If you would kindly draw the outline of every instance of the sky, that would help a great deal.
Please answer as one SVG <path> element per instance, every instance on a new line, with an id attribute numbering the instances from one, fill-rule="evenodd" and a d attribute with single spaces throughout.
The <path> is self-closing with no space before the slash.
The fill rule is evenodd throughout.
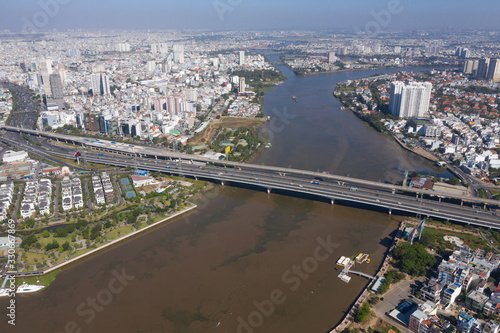
<path id="1" fill-rule="evenodd" d="M 39 31 L 54 29 L 62 30 L 71 29 L 185 29 L 232 30 L 306 29 L 315 30 L 351 29 L 372 31 L 377 30 L 433 28 L 459 28 L 500 29 L 500 1 L 496 0 L 306 0 L 122 0 L 0 0 L 0 29 L 9 29 L 15 31 L 31 29 Z"/>

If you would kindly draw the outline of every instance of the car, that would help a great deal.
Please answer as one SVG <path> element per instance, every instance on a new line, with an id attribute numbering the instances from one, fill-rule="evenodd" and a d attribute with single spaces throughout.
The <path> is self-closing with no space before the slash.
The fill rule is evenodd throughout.
<path id="1" fill-rule="evenodd" d="M 401 202 L 397 202 L 399 206 L 400 205 L 403 204 Z"/>
<path id="2" fill-rule="evenodd" d="M 304 185 L 300 185 L 298 186 L 302 188 L 303 186 Z"/>
<path id="3" fill-rule="evenodd" d="M 378 199 L 376 199 L 376 202 L 380 202 L 380 200 Z"/>
<path id="4" fill-rule="evenodd" d="M 312 183 L 310 184 L 314 184 L 318 185 L 320 183 L 318 181 L 314 180 L 310 182 Z"/>

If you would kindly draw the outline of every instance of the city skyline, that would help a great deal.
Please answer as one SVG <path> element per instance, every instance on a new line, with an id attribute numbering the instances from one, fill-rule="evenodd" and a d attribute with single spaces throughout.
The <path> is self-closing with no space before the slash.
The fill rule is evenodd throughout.
<path id="1" fill-rule="evenodd" d="M 183 3 L 151 0 L 137 4 L 127 1 L 108 0 L 104 3 L 93 0 L 82 2 L 70 0 L 52 0 L 38 1 L 30 0 L 22 2 L 6 0 L 0 15 L 0 29 L 18 31 L 30 29 L 40 31 L 55 29 L 63 30 L 70 29 L 203 29 L 224 30 L 283 29 L 287 30 L 302 29 L 352 29 L 356 31 L 375 32 L 394 29 L 447 28 L 499 29 L 500 24 L 495 15 L 500 11 L 500 3 L 488 0 L 479 5 L 475 2 L 442 0 L 438 3 L 427 0 L 416 2 L 405 0 L 376 1 L 360 0 L 352 2 L 340 1 L 328 2 L 317 0 L 311 2 L 278 0 L 271 3 L 259 0 L 251 2 L 231 0 L 217 0 L 209 1 L 193 0 Z"/>

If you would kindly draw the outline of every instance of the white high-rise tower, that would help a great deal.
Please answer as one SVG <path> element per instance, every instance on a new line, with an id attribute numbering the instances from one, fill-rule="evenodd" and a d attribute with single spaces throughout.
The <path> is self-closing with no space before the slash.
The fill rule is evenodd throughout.
<path id="1" fill-rule="evenodd" d="M 397 115 L 402 118 L 419 118 L 428 116 L 428 112 L 432 86 L 431 82 L 412 82 L 406 85 L 402 82 L 393 82 L 391 85 L 391 92 L 389 108 L 391 113 Z"/>

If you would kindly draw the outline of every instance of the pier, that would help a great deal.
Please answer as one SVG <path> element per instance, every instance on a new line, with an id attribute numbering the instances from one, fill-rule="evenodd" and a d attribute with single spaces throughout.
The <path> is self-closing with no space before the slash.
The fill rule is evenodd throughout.
<path id="1" fill-rule="evenodd" d="M 363 262 L 369 262 L 368 255 L 364 254 L 359 254 L 356 259 L 356 261 L 343 256 L 337 261 L 337 265 L 344 267 L 338 276 L 341 280 L 347 283 L 349 282 L 351 278 L 349 275 L 349 273 L 355 274 L 372 280 L 376 280 L 376 277 L 367 274 L 362 272 L 350 270 L 354 265 L 357 260 L 358 263 Z"/>

